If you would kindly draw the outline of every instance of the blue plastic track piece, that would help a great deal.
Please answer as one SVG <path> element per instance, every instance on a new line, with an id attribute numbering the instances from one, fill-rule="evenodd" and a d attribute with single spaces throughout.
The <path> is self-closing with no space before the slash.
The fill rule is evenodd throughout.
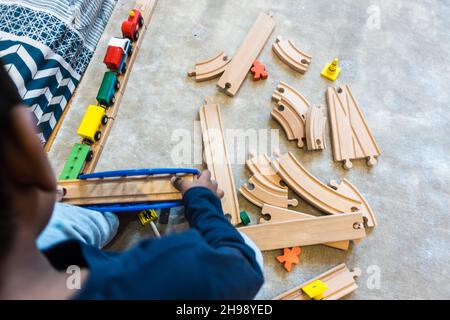
<path id="1" fill-rule="evenodd" d="M 182 201 L 171 201 L 169 202 L 157 202 L 147 203 L 125 204 L 102 205 L 84 206 L 84 208 L 95 211 L 102 212 L 110 212 L 117 213 L 130 212 L 134 212 L 146 210 L 155 209 L 155 210 L 169 208 L 183 206 Z"/>
<path id="2" fill-rule="evenodd" d="M 199 175 L 200 171 L 197 169 L 187 168 L 153 168 L 149 169 L 138 169 L 124 170 L 110 171 L 100 172 L 88 174 L 79 175 L 79 179 L 107 178 L 114 177 L 144 176 L 161 175 L 166 174 L 164 175 L 177 174 L 190 174 Z"/>

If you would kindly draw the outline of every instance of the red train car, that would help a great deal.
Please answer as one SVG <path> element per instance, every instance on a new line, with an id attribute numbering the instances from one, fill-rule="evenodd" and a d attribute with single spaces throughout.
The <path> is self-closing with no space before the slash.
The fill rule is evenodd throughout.
<path id="1" fill-rule="evenodd" d="M 144 22 L 142 15 L 140 11 L 136 9 L 134 9 L 130 11 L 129 15 L 128 20 L 123 21 L 121 28 L 123 36 L 123 37 L 131 39 L 133 41 L 137 41 L 139 37 L 139 28 L 143 26 Z"/>

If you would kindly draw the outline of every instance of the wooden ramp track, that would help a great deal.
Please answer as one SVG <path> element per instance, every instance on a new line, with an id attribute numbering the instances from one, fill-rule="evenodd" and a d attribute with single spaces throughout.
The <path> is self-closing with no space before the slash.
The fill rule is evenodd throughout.
<path id="1" fill-rule="evenodd" d="M 311 62 L 312 57 L 309 55 L 303 52 L 296 47 L 291 40 L 283 40 L 280 35 L 276 40 L 272 47 L 273 50 L 278 57 L 291 68 L 302 74 L 306 72 Z"/>
<path id="2" fill-rule="evenodd" d="M 274 298 L 274 300 L 312 300 L 301 290 L 306 286 L 318 280 L 322 281 L 327 285 L 328 289 L 324 294 L 323 300 L 338 300 L 348 295 L 353 292 L 358 288 L 355 279 L 361 276 L 361 271 L 358 267 L 350 271 L 345 264 L 341 264 L 320 275 L 319 276 L 304 283 Z"/>
<path id="3" fill-rule="evenodd" d="M 329 87 L 327 91 L 327 100 L 330 118 L 331 128 L 331 133 L 333 148 L 333 153 L 335 161 L 344 161 L 344 168 L 349 169 L 353 166 L 351 160 L 365 158 L 368 166 L 374 166 L 377 162 L 376 157 L 380 156 L 381 152 L 374 138 L 363 114 L 354 97 L 348 85 L 335 88 Z"/>
<path id="4" fill-rule="evenodd" d="M 269 204 L 280 207 L 285 208 L 289 206 L 297 206 L 298 204 L 297 199 L 288 199 L 288 190 L 280 188 L 273 184 L 267 182 L 261 174 L 257 173 L 251 177 L 246 185 L 242 186 L 239 190 L 242 195 L 249 201 L 257 206 L 261 207 L 265 204 Z"/>
<path id="5" fill-rule="evenodd" d="M 289 187 L 301 197 L 312 205 L 325 213 L 332 214 L 338 214 L 354 212 L 360 212 L 365 218 L 368 227 L 373 227 L 376 223 L 372 211 L 362 203 L 367 203 L 359 192 L 350 193 L 349 188 L 356 190 L 354 186 L 348 187 L 345 192 L 339 192 L 334 188 L 325 185 L 304 168 L 298 160 L 294 157 L 292 153 L 287 153 L 272 161 L 274 168 L 278 174 Z"/>
<path id="6" fill-rule="evenodd" d="M 305 127 L 306 142 L 308 150 L 322 150 L 326 148 L 326 119 L 323 114 L 321 107 L 317 106 L 313 106 L 309 108 L 306 118 Z"/>
<path id="7" fill-rule="evenodd" d="M 228 152 L 225 140 L 224 133 L 219 104 L 213 103 L 209 98 L 205 98 L 205 105 L 201 107 L 199 112 L 201 125 L 205 157 L 208 169 L 211 171 L 212 179 L 216 180 L 219 188 L 223 190 L 225 194 L 222 199 L 222 203 L 224 214 L 230 218 L 231 223 L 235 225 L 241 222 L 239 209 L 233 174 L 228 156 Z"/>
<path id="8" fill-rule="evenodd" d="M 132 203 L 158 201 L 165 201 L 178 200 L 182 199 L 181 193 L 174 188 L 170 181 L 171 176 L 166 175 L 164 176 L 145 176 L 129 177 L 80 180 L 62 180 L 58 181 L 58 185 L 65 189 L 65 194 L 61 202 L 75 205 L 119 204 L 122 203 Z M 193 181 L 194 177 L 191 173 L 181 178 Z"/>
<path id="9" fill-rule="evenodd" d="M 139 29 L 140 34 L 139 38 L 136 42 L 132 42 L 132 54 L 128 56 L 126 61 L 127 69 L 124 74 L 118 74 L 118 79 L 120 82 L 120 87 L 116 94 L 116 99 L 115 103 L 106 109 L 106 115 L 109 119 L 108 123 L 102 127 L 101 131 L 102 133 L 100 140 L 91 145 L 91 149 L 93 152 L 93 159 L 85 164 L 81 172 L 86 173 L 90 173 L 94 172 L 99 159 L 116 118 L 123 95 L 125 91 L 127 84 L 129 78 L 140 47 L 144 38 L 144 34 L 148 27 L 157 2 L 156 0 L 138 0 L 133 8 L 140 10 L 144 20 L 144 24 L 140 30 Z"/>
<path id="10" fill-rule="evenodd" d="M 283 189 L 288 189 L 282 182 L 281 178 L 277 174 L 272 167 L 270 158 L 265 154 L 257 156 L 251 154 L 249 159 L 246 162 L 247 167 L 253 175 L 259 174 L 264 181 L 277 187 Z"/>
<path id="11" fill-rule="evenodd" d="M 196 63 L 195 68 L 187 73 L 189 77 L 195 76 L 197 82 L 207 81 L 215 78 L 221 75 L 225 70 L 227 66 L 230 62 L 231 58 L 227 56 L 224 52 L 220 52 L 220 53 L 212 58 Z"/>
<path id="12" fill-rule="evenodd" d="M 272 96 L 272 100 L 277 101 L 277 106 L 272 109 L 271 115 L 282 127 L 286 134 L 288 141 L 297 140 L 298 148 L 303 148 L 305 140 L 305 122 L 307 113 L 311 105 L 303 95 L 287 84 L 283 82 L 280 82 Z"/>
<path id="13" fill-rule="evenodd" d="M 358 213 L 345 214 L 329 216 L 306 218 L 302 220 L 292 220 L 270 223 L 239 228 L 239 230 L 249 236 L 261 251 L 271 250 L 297 246 L 304 246 L 349 240 L 356 240 L 364 238 L 366 236 L 362 214 Z"/>
<path id="14" fill-rule="evenodd" d="M 275 25 L 274 21 L 270 15 L 264 13 L 260 13 L 257 19 L 252 27 L 230 63 L 216 85 L 230 96 L 234 96 L 237 92 L 245 79 L 253 63 L 260 53 L 272 32 L 273 32 Z"/>
<path id="15" fill-rule="evenodd" d="M 313 215 L 287 209 L 274 206 L 268 204 L 264 204 L 261 211 L 262 216 L 259 221 L 260 224 L 277 222 L 297 220 L 301 220 L 309 218 L 314 217 Z M 340 241 L 342 242 L 324 243 L 323 245 L 331 247 L 342 250 L 349 250 L 349 241 Z"/>

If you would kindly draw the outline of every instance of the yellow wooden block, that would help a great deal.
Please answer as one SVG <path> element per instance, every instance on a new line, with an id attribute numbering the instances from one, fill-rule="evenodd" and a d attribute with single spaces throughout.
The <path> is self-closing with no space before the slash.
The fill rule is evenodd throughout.
<path id="1" fill-rule="evenodd" d="M 302 288 L 302 291 L 310 298 L 316 300 L 322 300 L 324 297 L 324 293 L 328 290 L 328 286 L 325 283 L 320 280 L 317 280 L 313 282 Z"/>
<path id="2" fill-rule="evenodd" d="M 321 73 L 322 76 L 328 79 L 333 81 L 336 80 L 340 73 L 341 69 L 338 65 L 339 60 L 336 57 L 333 61 L 325 66 Z"/>
<path id="3" fill-rule="evenodd" d="M 94 142 L 100 137 L 98 133 L 101 126 L 103 119 L 105 115 L 105 109 L 102 107 L 94 105 L 90 105 L 86 111 L 86 112 L 79 127 L 77 132 L 80 136 L 93 142 Z"/>

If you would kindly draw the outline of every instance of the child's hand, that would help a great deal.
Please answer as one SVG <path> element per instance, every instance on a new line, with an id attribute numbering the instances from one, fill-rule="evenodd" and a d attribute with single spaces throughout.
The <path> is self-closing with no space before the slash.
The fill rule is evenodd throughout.
<path id="1" fill-rule="evenodd" d="M 61 202 L 65 194 L 65 191 L 63 187 L 59 185 L 57 185 L 56 194 L 56 202 Z"/>
<path id="2" fill-rule="evenodd" d="M 218 189 L 218 185 L 216 181 L 211 179 L 211 174 L 209 170 L 204 170 L 194 182 L 182 179 L 181 177 L 175 176 L 171 178 L 171 182 L 177 190 L 178 190 L 183 194 L 190 189 L 194 187 L 205 187 L 212 191 L 219 199 L 225 195 L 222 189 Z"/>

